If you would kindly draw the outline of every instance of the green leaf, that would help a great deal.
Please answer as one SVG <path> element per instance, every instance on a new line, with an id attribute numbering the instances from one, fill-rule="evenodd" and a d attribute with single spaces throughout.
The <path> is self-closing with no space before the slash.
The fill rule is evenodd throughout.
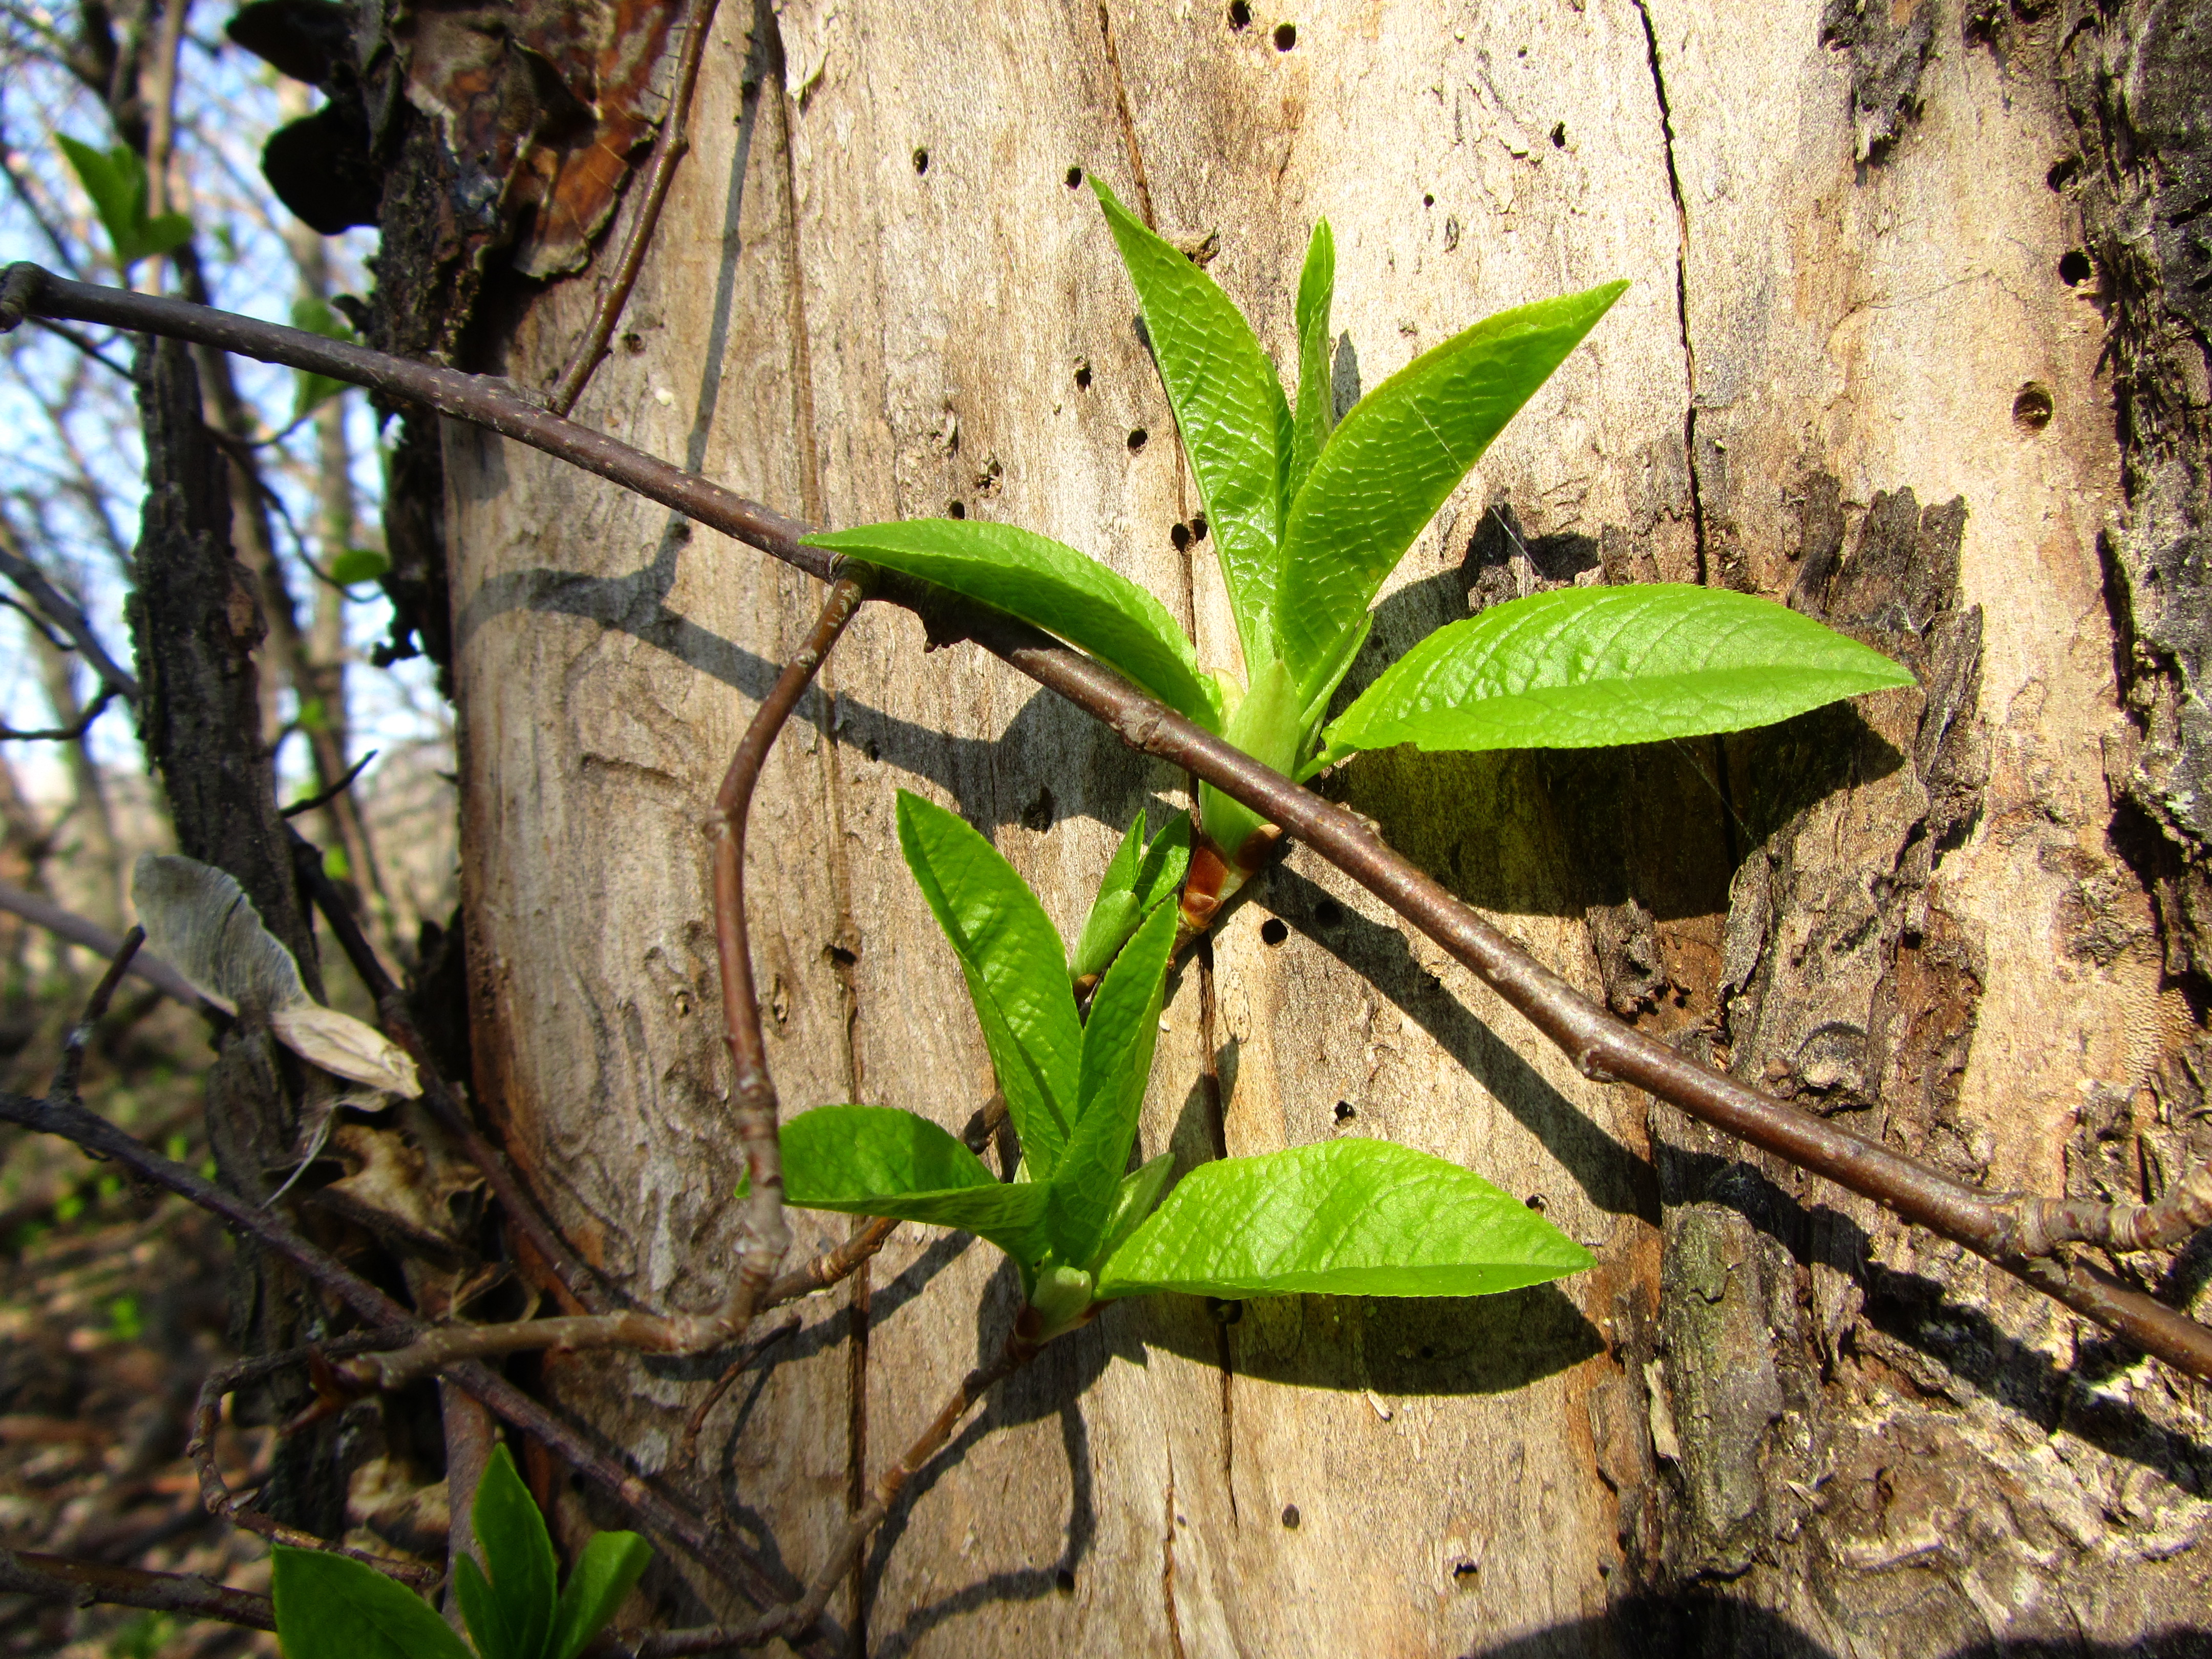
<path id="1" fill-rule="evenodd" d="M 626 1531 L 599 1532 L 589 1540 L 562 1592 L 546 1659 L 574 1659 L 615 1614 L 653 1557 L 651 1547 L 638 1534 Z"/>
<path id="2" fill-rule="evenodd" d="M 1190 824 L 1188 812 L 1177 812 L 1150 842 L 1145 842 L 1146 816 L 1141 807 L 1110 863 L 1070 960 L 1070 978 L 1078 982 L 1103 973 L 1152 908 L 1177 893 L 1188 870 L 1190 854 Z"/>
<path id="3" fill-rule="evenodd" d="M 1428 750 L 1589 747 L 1729 732 L 1782 720 L 1854 694 L 1912 684 L 1911 673 L 1883 655 L 1770 599 L 1677 583 L 1559 589 L 1504 604 L 1431 634 L 1377 679 L 1327 732 L 1329 757 L 1410 743 Z"/>
<path id="4" fill-rule="evenodd" d="M 149 181 L 143 158 L 126 146 L 119 144 L 105 153 L 63 135 L 57 135 L 57 143 L 76 174 L 109 238 L 119 272 L 125 273 L 139 260 L 168 252 L 190 239 L 193 228 L 188 216 L 174 213 L 149 218 Z"/>
<path id="5" fill-rule="evenodd" d="M 917 520 L 864 526 L 805 538 L 806 544 L 930 581 L 1032 623 L 1098 658 L 1153 696 L 1211 730 L 1219 729 L 1217 696 L 1211 680 L 1200 672 L 1191 643 L 1171 616 L 1151 594 L 1105 565 L 1056 540 L 1014 526 L 975 520 Z"/>
<path id="6" fill-rule="evenodd" d="M 1275 634 L 1299 685 L 1310 693 L 1407 549 L 1498 434 L 1595 324 L 1627 284 L 1614 283 L 1577 295 L 1505 311 L 1479 323 L 1418 358 L 1353 407 L 1329 440 L 1294 502 L 1285 527 Z"/>
<path id="7" fill-rule="evenodd" d="M 957 815 L 901 789 L 896 806 L 902 851 L 927 901 L 958 957 L 1008 1109 L 1028 1161 L 1039 1178 L 1049 1177 L 1074 1119 L 1081 1050 L 1080 1030 L 1064 963 L 1064 946 L 1035 896 L 990 842 Z"/>
<path id="8" fill-rule="evenodd" d="M 341 551 L 332 561 L 331 566 L 331 580 L 339 586 L 348 587 L 379 580 L 391 570 L 392 565 L 388 556 L 381 550 L 369 548 L 349 548 Z"/>
<path id="9" fill-rule="evenodd" d="M 286 1659 L 471 1659 L 468 1648 L 420 1597 L 364 1564 L 340 1555 L 279 1546 L 274 1551 L 272 1589 L 281 1649 Z"/>
<path id="10" fill-rule="evenodd" d="M 1298 389 L 1293 422 L 1293 439 L 1285 489 L 1284 519 L 1287 522 L 1291 508 L 1328 441 L 1334 423 L 1331 377 L 1331 313 L 1334 281 L 1334 250 L 1331 228 L 1324 218 L 1315 226 L 1301 276 L 1297 305 L 1297 319 L 1300 354 Z"/>
<path id="11" fill-rule="evenodd" d="M 1351 1138 L 1199 1166 L 1102 1267 L 1097 1293 L 1099 1300 L 1166 1290 L 1232 1298 L 1302 1292 L 1370 1296 L 1463 1297 L 1506 1291 L 1587 1268 L 1592 1256 L 1544 1218 L 1470 1171 L 1430 1155 L 1380 1140 Z"/>
<path id="12" fill-rule="evenodd" d="M 797 1207 L 921 1221 L 976 1233 L 1028 1265 L 1040 1259 L 1046 1245 L 1042 1228 L 1048 1188 L 1035 1182 L 1000 1183 L 973 1153 L 941 1127 L 910 1112 L 883 1107 L 839 1105 L 812 1109 L 786 1121 L 779 1130 L 787 1202 Z"/>
<path id="13" fill-rule="evenodd" d="M 1080 1114 L 1060 1167 L 1051 1179 L 1048 1220 L 1054 1255 L 1066 1264 L 1085 1263 L 1097 1255 L 1133 1140 L 1155 1051 L 1165 980 L 1180 918 L 1175 907 L 1158 906 L 1104 975 L 1082 1031 Z"/>
<path id="14" fill-rule="evenodd" d="M 453 1587 L 470 1637 L 483 1659 L 514 1659 L 514 1648 L 500 1604 L 488 1578 L 473 1558 L 464 1554 L 455 1561 Z"/>
<path id="15" fill-rule="evenodd" d="M 499 1644 L 495 1649 L 471 1620 L 471 1629 L 485 1659 L 541 1659 L 556 1607 L 557 1566 L 550 1535 L 540 1510 L 520 1477 L 507 1447 L 495 1447 L 477 1490 L 471 1513 L 483 1564 L 490 1582 L 493 1626 Z"/>
<path id="16" fill-rule="evenodd" d="M 1094 176 L 1091 181 L 1139 299 L 1152 349 L 1208 516 L 1249 672 L 1273 653 L 1268 629 L 1279 568 L 1283 472 L 1291 438 L 1288 408 L 1275 372 L 1247 320 L 1211 277 L 1181 252 L 1148 229 Z"/>
<path id="17" fill-rule="evenodd" d="M 1302 696 L 1285 663 L 1272 659 L 1262 666 L 1226 722 L 1225 740 L 1266 765 L 1288 775 L 1295 769 L 1306 740 Z M 1267 819 L 1207 782 L 1200 787 L 1200 822 L 1205 833 L 1229 860 L 1235 861 L 1250 837 Z"/>
<path id="18" fill-rule="evenodd" d="M 1106 1221 L 1098 1250 L 1089 1267 L 1094 1277 L 1103 1261 L 1112 1255 L 1152 1212 L 1167 1181 L 1173 1172 L 1174 1154 L 1163 1152 L 1121 1180 Z"/>

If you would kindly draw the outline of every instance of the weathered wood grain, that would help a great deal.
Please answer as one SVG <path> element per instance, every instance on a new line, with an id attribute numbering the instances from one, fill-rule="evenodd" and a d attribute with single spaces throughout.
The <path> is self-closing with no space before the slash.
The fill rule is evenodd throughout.
<path id="1" fill-rule="evenodd" d="M 1935 1159 L 2007 1185 L 2124 1179 L 2113 1136 L 2181 1157 L 2173 1054 L 2190 1032 L 2142 878 L 2115 847 L 2102 744 L 2123 726 L 2098 533 L 2119 478 L 2095 309 L 2057 273 L 2074 223 L 2045 176 L 2076 141 L 2050 74 L 2008 62 L 1934 0 L 1877 24 L 1783 9 L 1583 0 L 1467 8 L 1380 0 L 1232 21 L 1213 4 L 910 8 L 788 0 L 769 24 L 725 9 L 662 237 L 580 416 L 824 523 L 961 513 L 1058 535 L 1153 589 L 1224 665 L 1235 638 L 1206 543 L 1176 544 L 1199 506 L 1085 173 L 1196 249 L 1286 362 L 1295 272 L 1314 216 L 1336 229 L 1340 399 L 1492 309 L 1625 276 L 1629 295 L 1452 498 L 1391 584 L 1355 687 L 1426 630 L 1469 609 L 1565 580 L 1693 580 L 1786 596 L 1913 660 L 1927 684 L 1762 737 L 1595 756 L 1364 757 L 1332 784 L 1404 848 L 1621 1012 Z M 1174 987 L 1143 1141 L 1194 1158 L 1371 1133 L 1459 1159 L 1541 1206 L 1601 1263 L 1565 1285 L 1466 1305 L 1302 1299 L 1250 1305 L 1231 1324 L 1186 1300 L 1114 1309 L 1012 1384 L 896 1510 L 839 1617 L 875 1654 L 1799 1651 L 1948 1654 L 1994 1635 L 2086 1632 L 2114 1644 L 2203 1617 L 2195 1390 L 2080 1342 L 2072 1320 L 1836 1198 L 1577 1076 L 1468 979 L 1310 857 L 1293 853 Z M 710 1300 L 734 1229 L 700 821 L 740 724 L 813 608 L 803 580 L 496 441 L 447 436 L 479 1085 L 577 1233 L 647 1299 Z M 1179 803 L 1182 787 L 970 649 L 930 653 L 911 618 L 864 612 L 763 780 L 748 878 L 776 1074 L 787 1111 L 854 1097 L 963 1123 L 991 1085 L 957 970 L 896 855 L 893 791 L 916 789 L 982 827 L 1072 928 L 1132 812 Z M 821 1560 L 856 1468 L 878 1468 L 1012 1316 L 1012 1278 L 988 1248 L 909 1226 L 873 1267 L 864 1351 L 833 1299 L 708 1443 L 733 1514 L 795 1574 Z M 595 1358 L 549 1366 L 551 1385 L 658 1467 L 704 1376 Z M 588 282 L 550 289 L 507 329 L 505 372 L 543 381 L 589 310 Z M 801 1217 L 802 1248 L 843 1229 Z"/>

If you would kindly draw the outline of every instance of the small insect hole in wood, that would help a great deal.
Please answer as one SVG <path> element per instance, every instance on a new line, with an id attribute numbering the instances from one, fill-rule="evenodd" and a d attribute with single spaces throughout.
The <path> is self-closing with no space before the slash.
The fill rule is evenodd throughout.
<path id="1" fill-rule="evenodd" d="M 2083 250 L 2074 249 L 2063 255 L 2058 264 L 2058 272 L 2062 280 L 2069 286 L 2078 286 L 2090 278 L 2094 272 L 2093 262 Z"/>
<path id="2" fill-rule="evenodd" d="M 2039 433 L 2049 425 L 2054 412 L 2054 402 L 2050 390 L 2039 383 L 2030 381 L 2020 389 L 2012 404 L 2012 417 L 2014 424 L 2026 433 Z"/>
<path id="3" fill-rule="evenodd" d="M 1300 1527 L 1302 1518 L 1297 1506 L 1294 1504 L 1285 1505 L 1281 1512 L 1281 1523 L 1286 1529 L 1296 1530 Z"/>
<path id="4" fill-rule="evenodd" d="M 1340 1099 L 1334 1105 L 1334 1115 L 1336 1121 L 1340 1124 L 1353 1120 L 1357 1115 L 1356 1108 L 1347 1100 Z"/>
<path id="5" fill-rule="evenodd" d="M 917 147 L 912 154 L 912 161 L 915 171 L 919 175 L 927 173 L 930 164 L 930 155 L 927 147 Z"/>
<path id="6" fill-rule="evenodd" d="M 1433 193 L 1425 192 L 1422 198 L 1424 208 L 1432 208 L 1435 204 L 1435 198 Z"/>
<path id="7" fill-rule="evenodd" d="M 1252 21 L 1251 9 L 1245 0 L 1232 0 L 1227 9 L 1227 21 L 1231 29 L 1240 31 L 1249 27 Z"/>
<path id="8" fill-rule="evenodd" d="M 1146 428 L 1140 427 L 1133 428 L 1129 432 L 1127 441 L 1127 450 L 1133 454 L 1141 452 L 1148 442 L 1149 434 Z"/>
<path id="9" fill-rule="evenodd" d="M 1056 1571 L 1054 1576 L 1054 1588 L 1061 1594 L 1073 1595 L 1075 1586 L 1074 1576 L 1071 1570 L 1064 1567 Z"/>
<path id="10" fill-rule="evenodd" d="M 1066 170 L 1064 181 L 1067 188 L 1072 190 L 1079 187 L 1084 180 L 1083 169 L 1079 166 L 1070 166 Z"/>
<path id="11" fill-rule="evenodd" d="M 1194 515 L 1189 522 L 1194 542 L 1203 542 L 1208 535 L 1209 526 L 1206 515 L 1202 513 Z"/>
<path id="12" fill-rule="evenodd" d="M 948 516 L 956 520 L 964 520 L 966 516 L 966 509 L 964 502 L 957 499 L 950 502 L 948 508 Z"/>
<path id="13" fill-rule="evenodd" d="M 1261 925 L 1261 937 L 1264 943 L 1271 946 L 1279 945 L 1285 942 L 1288 936 L 1288 926 L 1279 918 L 1270 918 Z"/>
<path id="14" fill-rule="evenodd" d="M 1334 900 L 1324 898 L 1316 902 L 1314 913 L 1316 925 L 1325 927 L 1332 927 L 1340 925 L 1344 919 L 1344 913 L 1340 906 Z"/>
<path id="15" fill-rule="evenodd" d="M 1273 33 L 1273 41 L 1277 52 L 1286 53 L 1291 51 L 1297 44 L 1297 33 L 1295 24 L 1286 21 L 1278 25 Z"/>
<path id="16" fill-rule="evenodd" d="M 1192 536 L 1188 525 L 1179 522 L 1171 526 L 1170 536 L 1171 544 L 1177 552 L 1186 551 L 1191 544 Z"/>
<path id="17" fill-rule="evenodd" d="M 1550 139 L 1554 147 L 1564 149 L 1567 144 L 1567 135 L 1564 120 L 1555 124 L 1549 135 Z"/>
<path id="18" fill-rule="evenodd" d="M 1075 368 L 1073 376 L 1074 383 L 1079 390 L 1089 390 L 1092 381 L 1091 368 L 1087 360 L 1079 360 Z"/>

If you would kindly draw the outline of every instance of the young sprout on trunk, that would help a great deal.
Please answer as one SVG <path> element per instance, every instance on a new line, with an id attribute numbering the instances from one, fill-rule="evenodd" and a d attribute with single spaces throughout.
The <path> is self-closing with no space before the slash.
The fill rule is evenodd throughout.
<path id="1" fill-rule="evenodd" d="M 1765 599 L 1674 583 L 1565 589 L 1510 602 L 1436 631 L 1329 721 L 1330 703 L 1366 639 L 1381 586 L 1496 437 L 1626 289 L 1622 281 L 1498 313 L 1421 355 L 1334 422 L 1328 375 L 1334 248 L 1328 222 L 1316 224 L 1297 291 L 1298 388 L 1294 405 L 1248 321 L 1203 269 L 1138 221 L 1096 177 L 1091 180 L 1132 282 L 1207 518 L 1237 624 L 1241 663 L 1206 672 L 1181 629 L 1150 593 L 1074 549 L 1032 532 L 974 520 L 911 520 L 811 537 L 811 544 L 938 583 L 1045 628 L 1268 766 L 1301 781 L 1360 751 L 1409 744 L 1425 750 L 1596 746 L 1714 734 L 1773 722 L 1853 695 L 1911 683 L 1907 671 L 1871 649 Z M 1198 802 L 1200 835 L 1182 905 L 1186 926 L 1200 930 L 1262 863 L 1277 831 L 1251 809 L 1204 784 Z M 1085 931 L 1085 961 L 1103 947 Z M 1124 941 L 1139 924 L 1123 907 Z"/>
<path id="2" fill-rule="evenodd" d="M 1446 1160 L 1380 1140 L 1353 1138 L 1200 1166 L 1161 1201 L 1173 1169 L 1166 1153 L 1127 1171 L 1152 1059 L 1178 918 L 1175 905 L 1152 902 L 1098 983 L 1087 1020 L 1079 1020 L 1062 942 L 1037 899 L 986 838 L 951 812 L 901 791 L 896 817 L 903 855 L 958 960 L 1023 1152 L 1014 1179 L 1004 1182 L 945 1129 L 909 1111 L 854 1104 L 816 1108 L 781 1126 L 786 1201 L 796 1206 L 924 1221 L 977 1233 L 1015 1259 L 1042 1341 L 1087 1321 L 1103 1301 L 1169 1290 L 1233 1298 L 1301 1292 L 1394 1296 L 1474 1296 L 1516 1288 L 1586 1268 L 1589 1254 L 1510 1195 Z M 1118 856 L 1102 900 L 1122 890 L 1127 860 Z M 1141 817 L 1123 849 L 1142 842 Z"/>

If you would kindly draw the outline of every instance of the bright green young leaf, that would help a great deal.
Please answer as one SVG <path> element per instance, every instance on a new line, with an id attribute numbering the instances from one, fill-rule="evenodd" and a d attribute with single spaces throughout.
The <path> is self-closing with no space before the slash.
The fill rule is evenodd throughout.
<path id="1" fill-rule="evenodd" d="M 1102 1267 L 1097 1292 L 1099 1300 L 1159 1291 L 1176 1291 L 1231 1298 L 1291 1293 L 1420 1297 L 1466 1297 L 1506 1291 L 1585 1269 L 1593 1262 L 1589 1253 L 1516 1200 L 1455 1164 L 1387 1141 L 1347 1138 L 1274 1153 L 1200 1164 Z"/>
<path id="2" fill-rule="evenodd" d="M 515 1468 L 506 1446 L 495 1447 L 477 1489 L 471 1513 L 483 1565 L 489 1577 L 499 1645 L 495 1647 L 471 1620 L 471 1631 L 484 1659 L 541 1659 L 556 1607 L 557 1565 L 544 1517 Z"/>
<path id="3" fill-rule="evenodd" d="M 1000 1183 L 955 1137 L 917 1115 L 890 1108 L 842 1105 L 816 1108 L 785 1121 L 779 1131 L 787 1202 L 797 1207 L 914 1220 L 967 1231 L 986 1238 L 1027 1266 L 1042 1258 L 1045 1246 L 1043 1226 L 1048 1188 L 1034 1182 Z"/>
<path id="4" fill-rule="evenodd" d="M 1496 606 L 1431 635 L 1384 672 L 1328 731 L 1328 757 L 1411 743 L 1425 750 L 1583 747 L 1644 742 L 1733 731 L 1777 721 L 1852 695 L 1913 683 L 1911 673 L 1883 655 L 1775 602 L 1727 591 L 1675 583 L 1557 589 Z"/>
<path id="5" fill-rule="evenodd" d="M 1224 734 L 1227 741 L 1261 763 L 1286 775 L 1294 772 L 1308 736 L 1303 720 L 1304 700 L 1287 665 L 1279 659 L 1270 659 L 1255 674 L 1252 684 L 1231 714 Z M 1205 834 L 1232 860 L 1265 820 L 1260 814 L 1206 782 L 1200 787 L 1200 821 Z"/>
<path id="6" fill-rule="evenodd" d="M 1107 1218 L 1098 1249 L 1088 1267 L 1095 1277 L 1100 1264 L 1113 1255 L 1151 1213 L 1173 1171 L 1174 1154 L 1163 1152 L 1121 1180 Z"/>
<path id="7" fill-rule="evenodd" d="M 185 215 L 172 213 L 149 218 L 148 177 L 143 159 L 126 146 L 119 145 L 104 153 L 61 134 L 56 140 L 76 174 L 110 239 L 119 272 L 126 273 L 138 261 L 171 252 L 191 238 L 193 225 Z"/>
<path id="8" fill-rule="evenodd" d="M 1130 1153 L 1152 1066 L 1167 971 L 1180 919 L 1175 907 L 1158 906 L 1104 975 L 1083 1029 L 1079 1118 L 1050 1186 L 1049 1227 L 1055 1255 L 1069 1264 L 1087 1262 L 1097 1254 Z"/>
<path id="9" fill-rule="evenodd" d="M 960 963 L 1012 1122 L 1031 1169 L 1039 1179 L 1049 1178 L 1074 1118 L 1082 1041 L 1060 939 L 1032 892 L 988 840 L 955 814 L 901 789 L 896 804 L 898 834 L 906 860 Z"/>
<path id="10" fill-rule="evenodd" d="M 805 538 L 807 544 L 929 581 L 999 608 L 1060 636 L 1115 669 L 1150 694 L 1210 730 L 1218 730 L 1218 699 L 1212 684 L 1199 669 L 1191 644 L 1172 617 L 1151 594 L 1105 565 L 1056 540 L 1014 526 L 975 520 L 919 520 L 875 525 Z"/>
<path id="11" fill-rule="evenodd" d="M 1580 294 L 1509 310 L 1477 324 L 1419 357 L 1356 404 L 1331 437 L 1292 507 L 1285 528 L 1275 625 L 1279 647 L 1302 688 L 1311 690 L 1417 535 L 1504 427 L 1596 323 L 1627 285 L 1618 282 Z"/>
<path id="12" fill-rule="evenodd" d="M 515 1659 L 515 1639 L 508 1632 L 505 1613 L 489 1581 L 473 1558 L 463 1554 L 453 1565 L 453 1589 L 471 1641 L 483 1659 Z"/>
<path id="13" fill-rule="evenodd" d="M 328 303 L 312 295 L 295 300 L 291 310 L 292 326 L 331 339 L 349 341 L 354 337 L 352 329 Z M 293 419 L 296 422 L 325 402 L 345 391 L 349 383 L 307 370 L 295 370 L 295 398 Z"/>
<path id="14" fill-rule="evenodd" d="M 379 550 L 368 548 L 349 548 L 343 550 L 331 562 L 331 579 L 339 586 L 349 587 L 379 580 L 392 568 L 388 555 Z"/>
<path id="15" fill-rule="evenodd" d="M 364 1564 L 341 1555 L 279 1546 L 274 1552 L 272 1589 L 280 1645 L 285 1659 L 471 1659 L 468 1648 L 419 1596 Z"/>
<path id="16" fill-rule="evenodd" d="M 1148 229 L 1094 175 L 1093 185 L 1139 299 L 1147 332 L 1212 527 L 1249 669 L 1273 653 L 1267 640 L 1279 560 L 1283 470 L 1291 442 L 1291 419 L 1278 376 L 1246 319 L 1211 277 L 1183 253 Z"/>
<path id="17" fill-rule="evenodd" d="M 605 1531 L 596 1534 L 587 1543 L 562 1593 L 545 1659 L 574 1659 L 613 1617 L 653 1557 L 651 1547 L 638 1534 L 626 1531 Z"/>
<path id="18" fill-rule="evenodd" d="M 1293 422 L 1293 437 L 1284 497 L 1284 520 L 1287 522 L 1291 508 L 1329 437 L 1333 424 L 1331 370 L 1331 313 L 1334 282 L 1334 253 L 1332 230 L 1324 218 L 1316 223 L 1301 276 L 1296 310 L 1300 355 L 1298 386 Z"/>
<path id="19" fill-rule="evenodd" d="M 1152 908 L 1178 892 L 1188 869 L 1190 853 L 1190 828 L 1188 812 L 1177 812 L 1149 843 L 1145 840 L 1146 816 L 1141 807 L 1110 864 L 1070 960 L 1070 978 L 1079 983 L 1103 972 Z"/>

